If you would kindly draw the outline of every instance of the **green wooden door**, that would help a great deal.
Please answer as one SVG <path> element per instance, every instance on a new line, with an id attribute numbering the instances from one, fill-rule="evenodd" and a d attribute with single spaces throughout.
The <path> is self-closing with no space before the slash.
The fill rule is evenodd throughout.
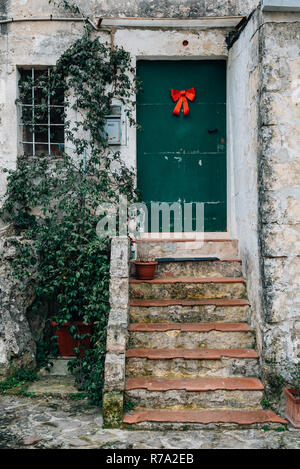
<path id="1" fill-rule="evenodd" d="M 148 206 L 152 202 L 184 203 L 199 202 L 205 203 L 204 207 L 205 221 L 204 230 L 208 232 L 227 231 L 226 190 L 226 61 L 146 61 L 140 60 L 137 65 L 137 74 L 142 83 L 142 91 L 137 94 L 137 120 L 142 129 L 137 132 L 137 152 L 138 186 L 143 200 Z M 171 98 L 171 89 L 187 90 L 195 87 L 196 97 L 193 102 L 188 101 L 190 113 L 185 117 L 182 110 L 178 117 L 172 113 L 176 104 Z"/>

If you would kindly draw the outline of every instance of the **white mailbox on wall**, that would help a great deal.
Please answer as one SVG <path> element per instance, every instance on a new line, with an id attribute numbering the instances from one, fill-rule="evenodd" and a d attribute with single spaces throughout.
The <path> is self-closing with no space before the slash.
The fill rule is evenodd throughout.
<path id="1" fill-rule="evenodd" d="M 112 113 L 109 115 L 107 115 L 107 119 L 104 130 L 108 137 L 108 141 L 109 145 L 126 145 L 126 121 L 122 111 L 122 105 L 112 105 Z"/>

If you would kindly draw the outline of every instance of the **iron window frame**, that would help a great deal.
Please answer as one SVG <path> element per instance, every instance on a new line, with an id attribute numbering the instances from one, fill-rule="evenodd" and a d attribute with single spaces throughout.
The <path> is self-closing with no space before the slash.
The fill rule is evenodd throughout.
<path id="1" fill-rule="evenodd" d="M 24 127 L 28 126 L 28 124 L 25 124 L 22 119 L 23 112 L 23 108 L 27 107 L 32 108 L 32 118 L 34 123 L 35 113 L 35 107 L 37 106 L 35 103 L 35 90 L 36 88 L 34 84 L 35 78 L 35 72 L 38 70 L 47 70 L 49 75 L 52 68 L 51 66 L 40 67 L 38 66 L 34 66 L 24 67 L 18 67 L 19 77 L 24 70 L 31 70 L 32 86 L 32 104 L 24 104 L 20 102 L 17 103 L 18 109 L 18 114 L 19 144 L 24 150 L 24 145 L 32 145 L 32 156 L 37 156 L 36 145 L 42 145 L 47 146 L 48 156 L 52 156 L 51 147 L 54 146 L 64 146 L 65 142 L 65 137 L 63 142 L 51 142 L 51 127 L 61 127 L 65 128 L 65 123 L 59 124 L 55 124 L 51 123 L 51 110 L 56 109 L 65 109 L 65 105 L 59 105 L 51 104 L 50 99 L 50 95 L 48 95 L 47 112 L 48 119 L 46 123 L 32 124 L 33 131 L 32 132 L 32 142 L 24 140 Z M 36 136 L 35 127 L 47 127 L 47 141 L 41 141 L 43 142 L 36 141 Z"/>

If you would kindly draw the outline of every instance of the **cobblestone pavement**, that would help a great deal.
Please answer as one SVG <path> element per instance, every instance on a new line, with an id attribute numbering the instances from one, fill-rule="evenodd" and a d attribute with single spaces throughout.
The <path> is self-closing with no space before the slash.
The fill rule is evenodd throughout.
<path id="1" fill-rule="evenodd" d="M 0 401 L 0 449 L 6 449 L 10 448 L 63 449 L 81 448 L 86 449 L 210 449 L 237 449 L 300 449 L 300 431 L 290 427 L 285 432 L 256 430 L 219 430 L 172 432 L 113 430 L 103 429 L 101 412 L 99 408 L 89 406 L 86 401 L 75 401 L 52 398 L 30 398 L 11 396 L 1 396 Z"/>

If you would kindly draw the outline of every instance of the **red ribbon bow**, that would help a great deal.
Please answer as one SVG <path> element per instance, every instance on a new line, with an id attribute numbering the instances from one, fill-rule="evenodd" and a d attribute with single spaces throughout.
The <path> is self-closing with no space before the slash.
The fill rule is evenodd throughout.
<path id="1" fill-rule="evenodd" d="M 178 101 L 176 106 L 173 111 L 174 115 L 179 115 L 182 105 L 183 105 L 184 114 L 185 116 L 189 114 L 189 107 L 187 99 L 188 99 L 193 102 L 196 96 L 195 88 L 191 88 L 191 89 L 180 91 L 171 89 L 171 96 L 174 102 Z"/>

